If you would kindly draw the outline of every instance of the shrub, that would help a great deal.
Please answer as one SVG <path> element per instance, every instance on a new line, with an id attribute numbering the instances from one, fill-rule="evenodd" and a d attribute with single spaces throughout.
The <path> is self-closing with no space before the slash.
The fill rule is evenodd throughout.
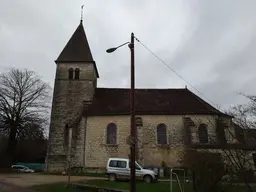
<path id="1" fill-rule="evenodd" d="M 163 169 L 164 175 L 164 177 L 169 177 L 170 175 L 170 169 L 164 161 L 162 161 L 162 165 L 161 165 Z"/>
<path id="2" fill-rule="evenodd" d="M 245 170 L 244 172 L 240 172 L 237 174 L 238 176 L 239 181 L 243 181 L 246 180 L 248 182 L 254 182 L 256 179 L 254 173 L 255 172 L 251 169 L 247 169 L 249 170 Z"/>
<path id="3" fill-rule="evenodd" d="M 193 182 L 194 190 L 200 192 L 216 192 L 220 190 L 221 186 L 221 180 L 225 173 L 224 169 L 224 165 L 220 154 L 216 153 L 206 152 L 199 152 L 195 150 L 187 150 L 184 154 L 184 155 L 181 162 L 182 162 L 184 166 L 189 168 L 192 171 L 193 175 Z"/>

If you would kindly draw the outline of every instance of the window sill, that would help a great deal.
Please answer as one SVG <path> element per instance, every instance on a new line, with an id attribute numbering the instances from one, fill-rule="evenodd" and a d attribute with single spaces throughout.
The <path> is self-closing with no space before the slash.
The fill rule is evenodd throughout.
<path id="1" fill-rule="evenodd" d="M 168 144 L 156 144 L 157 147 L 162 148 L 170 148 L 170 145 Z"/>
<path id="2" fill-rule="evenodd" d="M 208 145 L 217 144 L 213 142 L 209 142 L 205 143 L 207 142 L 203 143 L 199 142 L 195 142 L 195 144 L 202 145 Z"/>
<path id="3" fill-rule="evenodd" d="M 118 147 L 118 144 L 102 144 L 103 146 L 108 147 Z"/>

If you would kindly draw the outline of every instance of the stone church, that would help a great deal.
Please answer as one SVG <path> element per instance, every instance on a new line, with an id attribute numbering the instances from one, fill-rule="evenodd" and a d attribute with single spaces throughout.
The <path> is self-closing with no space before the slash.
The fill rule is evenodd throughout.
<path id="1" fill-rule="evenodd" d="M 56 71 L 52 106 L 48 148 L 46 164 L 48 172 L 63 171 L 68 167 L 69 161 L 71 167 L 82 167 L 86 169 L 104 169 L 109 157 L 129 158 L 130 148 L 126 138 L 130 135 L 129 89 L 123 88 L 106 88 L 97 86 L 97 81 L 100 77 L 96 63 L 93 58 L 83 25 L 82 20 L 56 60 Z M 137 135 L 136 156 L 138 162 L 144 166 L 160 166 L 163 161 L 170 167 L 178 166 L 179 151 L 183 149 L 185 145 L 204 146 L 212 145 L 209 135 L 215 135 L 216 141 L 221 141 L 224 133 L 224 128 L 232 126 L 232 117 L 225 114 L 213 107 L 188 89 L 187 88 L 175 89 L 135 89 L 135 102 Z M 219 123 L 223 129 L 218 130 Z"/>

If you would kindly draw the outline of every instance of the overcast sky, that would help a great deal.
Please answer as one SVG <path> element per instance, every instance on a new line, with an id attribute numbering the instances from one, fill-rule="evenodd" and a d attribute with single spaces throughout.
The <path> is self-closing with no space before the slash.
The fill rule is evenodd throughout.
<path id="1" fill-rule="evenodd" d="M 124 47 L 111 54 L 107 54 L 105 50 L 110 47 L 118 45 L 130 40 L 131 32 L 169 65 L 214 103 L 219 105 L 223 108 L 227 108 L 231 105 L 245 102 L 244 98 L 238 95 L 239 91 L 249 94 L 256 94 L 255 86 L 256 82 L 256 21 L 256 0 L 250 0 L 160 0 L 110 0 L 53 0 L 36 1 L 32 0 L 0 0 L 0 72 L 6 71 L 9 67 L 26 68 L 36 71 L 45 81 L 53 85 L 56 67 L 54 61 L 58 56 L 77 27 L 80 21 L 80 7 L 84 4 L 84 26 L 94 59 L 97 65 L 100 77 L 98 83 L 99 87 L 130 87 L 130 53 L 128 48 Z M 186 83 L 138 43 L 135 44 L 136 67 L 136 87 L 143 88 L 185 88 Z M 198 92 L 188 85 L 189 89 L 204 99 Z"/>

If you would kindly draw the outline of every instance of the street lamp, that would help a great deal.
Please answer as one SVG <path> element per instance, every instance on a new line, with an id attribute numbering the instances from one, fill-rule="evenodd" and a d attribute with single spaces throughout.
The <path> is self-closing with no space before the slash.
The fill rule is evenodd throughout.
<path id="1" fill-rule="evenodd" d="M 116 47 L 107 49 L 106 51 L 107 53 L 111 53 L 115 51 L 117 49 L 127 44 L 130 44 L 130 42 L 126 42 L 126 43 L 120 45 Z"/>
<path id="2" fill-rule="evenodd" d="M 130 143 L 130 154 L 131 152 L 130 159 L 130 165 L 131 163 L 130 173 L 131 177 L 130 178 L 130 192 L 135 192 L 135 154 L 136 136 L 135 117 L 135 107 L 134 103 L 135 99 L 134 94 L 134 86 L 135 82 L 134 67 L 134 33 L 131 33 L 131 42 L 127 42 L 119 46 L 106 50 L 107 53 L 111 53 L 113 52 L 120 47 L 125 46 L 123 45 L 129 44 L 129 47 L 131 51 L 131 80 L 130 99 L 130 115 L 131 125 L 130 134 L 131 138 Z"/>

